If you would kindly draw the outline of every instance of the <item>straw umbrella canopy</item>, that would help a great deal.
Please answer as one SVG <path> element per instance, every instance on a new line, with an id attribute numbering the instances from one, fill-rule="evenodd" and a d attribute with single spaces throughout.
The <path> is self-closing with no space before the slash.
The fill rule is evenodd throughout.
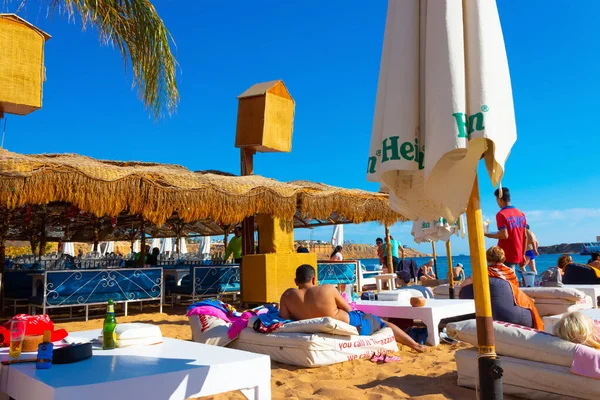
<path id="1" fill-rule="evenodd" d="M 479 160 L 483 157 L 493 185 L 499 184 L 504 172 L 504 164 L 516 139 L 516 128 L 508 63 L 496 2 L 491 0 L 421 0 L 389 0 L 368 169 L 367 179 L 379 182 L 390 192 L 390 207 L 411 219 L 433 220 L 441 216 L 453 222 L 466 208 L 469 227 L 478 328 L 481 398 L 494 398 L 501 393 L 501 374 L 494 373 L 499 367 L 495 351 L 489 291 L 482 289 L 489 284 L 485 263 L 479 192 L 476 179 Z"/>
<path id="2" fill-rule="evenodd" d="M 179 95 L 176 83 L 176 61 L 171 51 L 172 37 L 150 1 L 124 0 L 118 2 L 103 0 L 84 0 L 80 1 L 66 0 L 48 0 L 49 9 L 53 11 L 58 10 L 69 18 L 80 19 L 84 28 L 91 26 L 97 30 L 102 44 L 109 44 L 118 49 L 125 62 L 129 61 L 132 68 L 134 83 L 145 106 L 154 117 L 158 117 L 165 113 L 171 114 L 175 109 L 179 100 Z M 13 0 L 20 4 L 19 9 L 26 5 L 26 0 Z"/>
<path id="3" fill-rule="evenodd" d="M 388 195 L 360 190 L 340 188 L 306 181 L 282 182 L 256 175 L 234 176 L 212 171 L 192 172 L 181 166 L 151 163 L 105 161 L 72 154 L 44 155 L 23 155 L 0 149 L 0 212 L 10 217 L 10 228 L 5 237 L 27 240 L 32 223 L 43 216 L 48 232 L 48 240 L 54 240 L 58 237 L 73 241 L 92 241 L 97 232 L 101 241 L 116 240 L 144 221 L 145 233 L 152 237 L 173 237 L 172 225 L 182 226 L 180 234 L 187 237 L 223 234 L 226 226 L 231 226 L 254 214 L 266 214 L 293 222 L 295 227 L 305 227 L 374 221 L 390 224 L 406 219 L 388 207 Z M 64 238 L 67 227 L 70 237 Z"/>

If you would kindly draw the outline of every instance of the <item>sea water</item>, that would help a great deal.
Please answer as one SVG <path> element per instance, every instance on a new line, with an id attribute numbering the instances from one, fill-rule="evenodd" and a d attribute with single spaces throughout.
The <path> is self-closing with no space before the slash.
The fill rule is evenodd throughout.
<path id="1" fill-rule="evenodd" d="M 549 268 L 557 265 L 557 261 L 561 254 L 544 254 L 535 258 L 538 274 L 540 274 Z M 469 256 L 461 255 L 451 257 L 454 266 L 458 263 L 462 264 L 467 278 L 471 275 L 471 264 Z M 446 256 L 437 256 L 437 263 L 438 279 L 444 279 L 447 277 L 448 267 L 448 261 Z M 590 257 L 577 254 L 571 254 L 574 262 L 581 263 L 587 263 Z M 366 266 L 379 265 L 379 259 L 362 259 L 361 262 Z M 417 257 L 413 258 L 416 262 L 418 267 L 426 263 L 432 257 Z"/>

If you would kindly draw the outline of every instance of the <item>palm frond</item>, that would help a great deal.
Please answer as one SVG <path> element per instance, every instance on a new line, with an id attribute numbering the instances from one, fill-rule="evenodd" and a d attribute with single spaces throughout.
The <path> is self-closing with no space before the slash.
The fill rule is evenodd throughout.
<path id="1" fill-rule="evenodd" d="M 123 57 L 125 64 L 130 60 L 134 78 L 134 83 L 138 88 L 139 95 L 145 106 L 155 118 L 163 117 L 165 110 L 169 115 L 176 110 L 179 97 L 176 81 L 176 61 L 169 46 L 174 42 L 164 23 L 149 0 L 49 0 L 50 11 L 57 11 L 73 19 L 78 14 L 85 30 L 88 24 L 97 28 L 103 44 L 114 44 Z M 28 0 L 20 0 L 20 6 L 24 5 Z"/>

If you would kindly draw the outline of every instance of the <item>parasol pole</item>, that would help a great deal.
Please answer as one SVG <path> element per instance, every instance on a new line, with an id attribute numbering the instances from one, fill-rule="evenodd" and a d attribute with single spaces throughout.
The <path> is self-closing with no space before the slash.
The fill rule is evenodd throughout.
<path id="1" fill-rule="evenodd" d="M 482 213 L 481 209 L 477 176 L 476 176 L 467 207 L 467 221 L 474 293 L 476 313 L 478 354 L 478 394 L 480 399 L 490 400 L 502 399 L 502 369 L 500 365 L 500 360 L 497 356 L 495 350 L 492 311 L 484 239 Z"/>
<path id="2" fill-rule="evenodd" d="M 437 258 L 435 245 L 435 241 L 432 240 L 431 242 L 432 246 L 432 254 L 434 262 L 434 272 L 437 280 L 438 279 L 439 279 L 437 267 Z"/>
<path id="3" fill-rule="evenodd" d="M 455 299 L 454 285 L 453 268 L 453 264 L 451 248 L 451 242 L 449 238 L 446 244 L 446 248 L 448 267 L 448 271 L 449 293 L 449 298 L 451 299 Z"/>
<path id="4" fill-rule="evenodd" d="M 392 252 L 390 239 L 389 228 L 387 224 L 386 223 L 385 228 L 386 253 L 385 255 L 386 257 L 386 266 L 388 269 L 388 273 L 395 273 L 395 271 L 393 271 Z"/>

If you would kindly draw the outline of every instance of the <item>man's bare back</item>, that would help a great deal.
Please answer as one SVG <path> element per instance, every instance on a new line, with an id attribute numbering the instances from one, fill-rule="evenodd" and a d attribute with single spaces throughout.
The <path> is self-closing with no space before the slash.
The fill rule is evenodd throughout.
<path id="1" fill-rule="evenodd" d="M 350 306 L 343 298 L 332 284 L 299 289 L 288 289 L 282 296 L 280 302 L 280 317 L 293 320 L 301 320 L 322 317 L 330 317 L 349 324 L 349 318 L 348 314 L 351 310 Z"/>

